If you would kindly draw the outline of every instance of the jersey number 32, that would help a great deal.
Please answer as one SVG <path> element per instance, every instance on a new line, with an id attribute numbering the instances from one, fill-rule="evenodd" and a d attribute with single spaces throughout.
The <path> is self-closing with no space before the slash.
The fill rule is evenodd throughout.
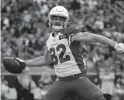
<path id="1" fill-rule="evenodd" d="M 54 65 L 57 65 L 60 60 L 60 63 L 62 63 L 70 60 L 70 56 L 69 55 L 66 55 L 64 56 L 65 52 L 66 52 L 66 48 L 64 44 L 60 44 L 55 48 L 52 47 L 52 48 L 50 48 L 49 52 L 50 52 L 50 56 L 51 56 L 52 60 L 53 61 Z M 60 51 L 59 57 L 56 56 L 56 52 L 59 52 Z M 61 51 L 60 50 L 61 50 Z"/>

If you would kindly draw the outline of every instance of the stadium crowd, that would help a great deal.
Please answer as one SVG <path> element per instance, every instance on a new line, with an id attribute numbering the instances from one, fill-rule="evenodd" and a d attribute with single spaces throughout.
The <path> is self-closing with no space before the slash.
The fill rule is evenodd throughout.
<path id="1" fill-rule="evenodd" d="M 2 43 L 1 47 L 1 51 L 2 57 L 6 56 L 10 56 L 17 57 L 24 59 L 28 59 L 36 57 L 40 55 L 43 55 L 45 44 L 45 39 L 48 34 L 51 31 L 48 27 L 47 20 L 47 16 L 51 8 L 56 5 L 63 5 L 68 9 L 71 19 L 70 17 L 70 22 L 73 23 L 78 24 L 81 28 L 85 28 L 85 30 L 96 34 L 101 34 L 103 35 L 119 42 L 123 42 L 124 44 L 124 19 L 117 15 L 112 9 L 107 7 L 113 7 L 114 3 L 113 0 L 7 0 L 6 2 L 2 0 L 2 6 L 1 13 L 2 11 L 1 20 L 1 43 Z M 124 99 L 124 54 L 116 53 L 115 54 L 116 51 L 112 48 L 107 45 L 98 43 L 82 43 L 82 47 L 84 60 L 88 69 L 88 72 L 93 72 L 95 73 L 97 77 L 92 80 L 94 82 L 100 87 L 103 92 L 103 93 L 113 95 L 113 99 L 111 100 L 120 100 Z M 30 93 L 34 93 L 34 97 L 37 99 L 43 98 L 37 95 L 40 91 L 43 96 L 45 94 L 47 89 L 49 89 L 48 86 L 43 85 L 43 81 L 41 85 L 40 83 L 33 82 L 33 87 L 35 92 L 30 91 L 32 92 Z M 6 81 L 3 79 L 1 84 L 4 91 L 0 91 L 3 93 L 1 93 L 3 98 L 2 100 L 6 99 L 6 97 L 9 97 L 7 93 L 10 89 Z M 108 82 L 113 84 L 113 88 L 112 92 L 108 92 L 105 88 L 105 87 L 109 88 L 101 83 L 105 82 L 103 81 L 108 81 Z M 11 91 L 17 91 L 16 88 L 11 88 Z M 40 81 L 43 80 L 47 80 L 41 78 Z M 10 94 L 10 97 L 12 97 L 12 94 Z M 50 85 L 51 83 L 53 81 L 50 81 Z M 120 95 L 121 96 L 116 96 L 116 95 Z M 107 75 L 107 71 L 109 72 Z M 106 77 L 102 77 L 106 75 Z M 17 95 L 13 96 L 16 97 Z M 51 77 L 50 80 L 52 80 Z M 11 93 L 13 92 L 8 92 Z"/>

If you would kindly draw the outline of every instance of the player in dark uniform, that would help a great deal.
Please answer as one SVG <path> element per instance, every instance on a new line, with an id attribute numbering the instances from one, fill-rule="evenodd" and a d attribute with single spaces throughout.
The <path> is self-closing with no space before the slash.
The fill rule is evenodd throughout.
<path id="1" fill-rule="evenodd" d="M 48 16 L 49 18 L 49 25 L 52 29 L 53 30 L 50 34 L 47 40 L 46 45 L 46 49 L 44 55 L 45 56 L 40 57 L 30 60 L 28 60 L 25 62 L 27 66 L 43 66 L 53 64 L 54 66 L 55 72 L 58 78 L 57 78 L 52 87 L 44 99 L 45 100 L 64 100 L 64 99 L 68 94 L 73 93 L 74 93 L 80 96 L 82 99 L 87 100 L 105 100 L 104 96 L 103 95 L 97 87 L 88 79 L 86 74 L 87 72 L 86 68 L 83 62 L 82 51 L 80 42 L 89 42 L 98 42 L 107 44 L 111 46 L 117 50 L 117 51 L 124 52 L 124 44 L 122 43 L 118 43 L 110 39 L 103 36 L 91 33 L 86 32 L 82 32 L 78 26 L 72 25 L 68 27 L 67 28 L 68 19 L 69 21 L 69 16 L 68 12 L 64 7 L 60 6 L 57 6 L 52 8 Z M 22 61 L 23 60 L 19 61 L 22 62 Z"/>

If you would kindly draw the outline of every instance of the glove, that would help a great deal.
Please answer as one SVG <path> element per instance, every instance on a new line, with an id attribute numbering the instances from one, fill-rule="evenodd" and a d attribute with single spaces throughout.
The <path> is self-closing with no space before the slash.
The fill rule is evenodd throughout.
<path id="1" fill-rule="evenodd" d="M 124 54 L 124 44 L 122 43 L 115 43 L 114 48 L 116 50 L 120 52 L 123 52 Z"/>
<path id="2" fill-rule="evenodd" d="M 22 59 L 18 58 L 13 58 L 18 61 L 22 67 L 26 66 L 26 62 Z"/>
<path id="3" fill-rule="evenodd" d="M 21 69 L 23 74 L 24 71 L 26 66 L 26 62 L 23 60 L 19 58 L 14 58 L 14 60 L 17 60 L 20 64 L 20 71 Z"/>

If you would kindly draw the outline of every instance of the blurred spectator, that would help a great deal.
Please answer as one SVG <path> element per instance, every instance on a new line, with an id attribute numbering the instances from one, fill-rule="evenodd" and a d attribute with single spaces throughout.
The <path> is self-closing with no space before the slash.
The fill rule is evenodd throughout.
<path id="1" fill-rule="evenodd" d="M 105 69 L 100 69 L 100 73 L 99 71 L 100 75 L 99 73 L 100 77 L 99 75 L 101 82 L 101 90 L 104 95 L 104 96 L 106 99 L 107 100 L 112 100 L 112 98 L 114 90 L 114 85 L 115 87 L 114 82 L 115 77 L 114 73 L 111 68 L 107 68 Z"/>
<path id="2" fill-rule="evenodd" d="M 14 87 L 9 89 L 9 93 L 7 95 L 7 99 L 12 100 L 16 100 L 17 96 L 17 93 L 15 88 Z"/>
<path id="3" fill-rule="evenodd" d="M 29 73 L 29 69 L 27 67 L 24 72 L 21 74 L 17 76 L 16 82 L 16 86 L 15 86 L 17 93 L 17 100 L 34 100 L 34 96 L 31 92 L 32 90 L 36 88 L 36 84 L 35 83 L 32 79 Z"/>
<path id="4" fill-rule="evenodd" d="M 76 10 L 82 9 L 81 8 L 81 6 L 79 1 L 77 0 L 73 0 L 71 3 L 71 9 L 75 11 Z"/>
<path id="5" fill-rule="evenodd" d="M 121 61 L 121 65 L 120 68 L 121 66 L 120 70 L 121 68 L 119 77 L 116 81 L 116 91 L 115 91 L 117 96 L 118 95 L 119 95 L 119 99 L 122 100 L 124 99 L 124 60 Z"/>
<path id="6" fill-rule="evenodd" d="M 121 89 L 120 100 L 123 100 L 124 98 L 124 61 L 123 59 L 122 63 L 121 67 L 122 65 L 121 69 L 121 73 L 120 86 Z"/>
<path id="7" fill-rule="evenodd" d="M 38 100 L 42 100 L 43 99 L 45 94 L 44 95 L 44 91 L 42 91 L 42 88 L 38 87 L 37 87 L 30 92 L 33 93 L 34 97 L 34 99 Z"/>
<path id="8" fill-rule="evenodd" d="M 9 89 L 8 83 L 5 79 L 4 81 L 4 76 L 2 76 L 1 83 L 1 98 L 2 100 L 6 100 L 9 92 L 10 87 Z"/>
<path id="9" fill-rule="evenodd" d="M 94 28 L 97 29 L 103 30 L 104 28 L 104 23 L 102 19 L 101 18 L 97 18 L 94 25 L 95 25 Z"/>
<path id="10" fill-rule="evenodd" d="M 52 82 L 52 78 L 49 72 L 45 71 L 46 72 L 43 72 L 41 77 L 39 81 L 40 88 L 42 84 L 43 85 L 43 89 L 44 91 L 48 91 L 50 88 L 53 81 Z"/>
<path id="11" fill-rule="evenodd" d="M 23 15 L 23 21 L 29 23 L 30 22 L 32 17 L 27 10 L 24 10 Z"/>

